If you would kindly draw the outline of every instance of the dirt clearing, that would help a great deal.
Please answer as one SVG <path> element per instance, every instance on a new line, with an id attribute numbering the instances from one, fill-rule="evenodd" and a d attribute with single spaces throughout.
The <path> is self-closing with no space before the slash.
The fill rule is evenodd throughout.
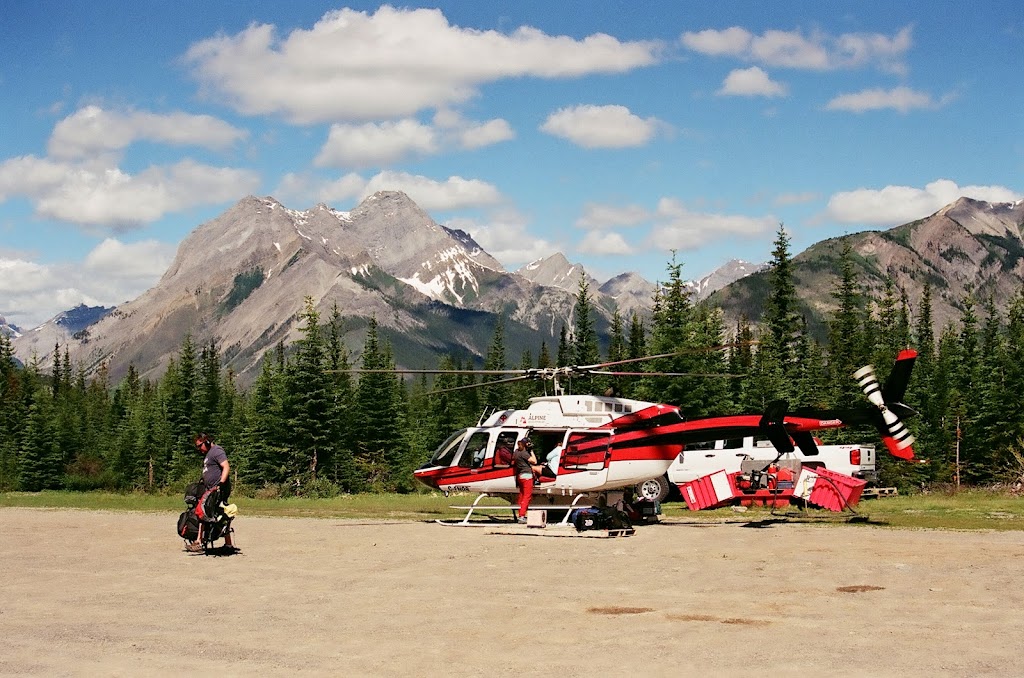
<path id="1" fill-rule="evenodd" d="M 782 523 L 755 530 L 738 523 L 711 526 L 669 517 L 660 525 L 642 526 L 629 538 L 579 538 L 571 528 L 531 529 L 517 526 L 461 528 L 432 524 L 250 517 L 241 501 L 236 540 L 243 552 L 228 558 L 186 554 L 172 532 L 177 515 L 0 508 L 0 674 L 33 675 L 347 675 L 351 676 L 700 675 L 944 676 L 1021 675 L 1020 645 L 1024 636 L 1024 533 L 911 531 L 861 526 L 821 526 Z"/>

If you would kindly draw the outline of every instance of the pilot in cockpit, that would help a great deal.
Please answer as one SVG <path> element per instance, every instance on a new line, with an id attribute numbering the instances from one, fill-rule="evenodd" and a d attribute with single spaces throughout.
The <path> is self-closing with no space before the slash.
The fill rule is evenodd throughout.
<path id="1" fill-rule="evenodd" d="M 516 439 L 516 433 L 512 432 L 505 432 L 498 435 L 494 458 L 494 465 L 498 467 L 511 466 L 513 454 L 513 449 Z"/>

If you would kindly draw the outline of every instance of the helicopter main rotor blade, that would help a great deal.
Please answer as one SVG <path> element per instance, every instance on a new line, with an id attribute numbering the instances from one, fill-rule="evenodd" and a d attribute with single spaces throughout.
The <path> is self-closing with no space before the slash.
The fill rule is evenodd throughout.
<path id="1" fill-rule="evenodd" d="M 526 375 L 491 381 L 464 385 L 441 389 L 429 391 L 428 395 L 438 394 L 475 388 L 482 388 L 495 385 L 505 384 L 528 380 L 535 377 Z"/>
<path id="2" fill-rule="evenodd" d="M 746 342 L 737 342 L 724 344 L 696 349 L 688 349 L 679 351 L 626 359 L 601 363 L 590 365 L 580 366 L 574 369 L 583 371 L 608 367 L 631 363 L 679 356 L 705 353 L 729 348 L 733 348 L 750 345 L 758 343 L 757 341 L 748 341 Z"/>
<path id="3" fill-rule="evenodd" d="M 433 369 L 373 369 L 354 368 L 345 370 L 326 370 L 327 373 L 383 374 L 470 374 L 501 375 L 510 374 L 523 375 L 526 371 L 522 369 L 506 370 L 455 370 Z"/>
<path id="4" fill-rule="evenodd" d="M 706 378 L 710 377 L 739 378 L 749 376 L 745 374 L 731 373 L 709 373 L 687 372 L 639 372 L 587 370 L 586 373 L 593 375 L 616 376 L 626 376 L 649 377 L 659 376 L 674 377 L 691 377 Z"/>

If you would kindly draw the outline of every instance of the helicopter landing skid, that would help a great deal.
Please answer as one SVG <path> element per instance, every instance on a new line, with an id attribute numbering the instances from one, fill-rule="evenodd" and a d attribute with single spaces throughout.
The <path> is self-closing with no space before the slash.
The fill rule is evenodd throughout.
<path id="1" fill-rule="evenodd" d="M 453 509 L 466 510 L 467 512 L 464 518 L 459 521 L 448 521 L 439 519 L 435 520 L 436 523 L 447 526 L 476 527 L 488 526 L 487 522 L 469 520 L 475 512 L 482 515 L 500 514 L 506 512 L 511 512 L 510 520 L 515 523 L 519 508 L 513 504 L 501 506 L 480 505 L 480 501 L 489 495 L 482 492 L 470 506 L 449 506 Z M 578 494 L 569 505 L 548 505 L 532 506 L 527 508 L 550 511 L 557 510 L 566 512 L 564 516 L 556 525 L 560 527 L 565 527 L 569 525 L 570 516 L 574 510 L 592 508 L 588 505 L 582 505 L 577 503 L 586 495 Z"/>

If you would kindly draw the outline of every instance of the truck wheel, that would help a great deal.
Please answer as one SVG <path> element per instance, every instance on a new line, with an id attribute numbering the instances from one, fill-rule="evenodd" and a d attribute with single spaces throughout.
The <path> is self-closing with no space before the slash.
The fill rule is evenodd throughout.
<path id="1" fill-rule="evenodd" d="M 635 486 L 635 493 L 637 498 L 653 502 L 662 502 L 668 497 L 671 487 L 667 475 L 644 481 Z"/>

